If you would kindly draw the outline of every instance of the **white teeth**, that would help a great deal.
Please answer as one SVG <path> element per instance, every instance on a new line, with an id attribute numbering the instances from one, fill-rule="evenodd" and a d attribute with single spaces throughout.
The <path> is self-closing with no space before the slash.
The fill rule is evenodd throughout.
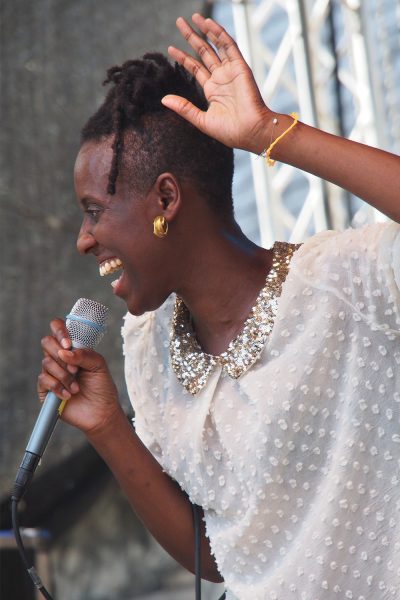
<path id="1" fill-rule="evenodd" d="M 114 258 L 104 262 L 99 266 L 99 272 L 101 276 L 104 276 L 110 274 L 119 269 L 122 267 L 122 261 L 118 258 Z"/>
<path id="2" fill-rule="evenodd" d="M 115 287 L 118 283 L 120 280 L 122 276 L 122 274 L 119 278 L 111 282 L 111 285 L 114 289 Z"/>

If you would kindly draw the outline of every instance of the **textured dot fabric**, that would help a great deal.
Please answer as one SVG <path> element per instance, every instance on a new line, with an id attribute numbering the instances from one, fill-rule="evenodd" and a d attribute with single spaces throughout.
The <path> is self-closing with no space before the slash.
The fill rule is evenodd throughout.
<path id="1" fill-rule="evenodd" d="M 163 467 L 196 504 L 203 506 L 207 532 L 220 573 L 224 577 L 228 600 L 381 600 L 400 600 L 400 226 L 386 222 L 343 232 L 323 232 L 309 239 L 294 253 L 279 301 L 275 322 L 258 361 L 238 379 L 230 378 L 217 364 L 204 387 L 195 396 L 188 393 L 178 381 L 169 360 L 169 345 L 174 298 L 169 299 L 159 310 L 139 317 L 127 316 L 123 328 L 126 380 L 134 410 L 136 432 Z"/>

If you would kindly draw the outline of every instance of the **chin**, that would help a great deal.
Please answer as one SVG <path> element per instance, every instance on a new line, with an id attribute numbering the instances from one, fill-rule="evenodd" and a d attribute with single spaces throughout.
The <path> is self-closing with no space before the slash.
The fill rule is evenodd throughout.
<path id="1" fill-rule="evenodd" d="M 151 312 L 157 310 L 166 300 L 170 294 L 164 295 L 156 295 L 144 297 L 138 297 L 138 295 L 126 301 L 127 307 L 129 313 L 135 316 L 140 316 L 147 312 Z"/>
<path id="2" fill-rule="evenodd" d="M 134 301 L 130 301 L 126 302 L 127 308 L 129 313 L 135 316 L 140 316 L 151 309 L 147 308 L 147 306 L 143 303 L 138 303 L 136 298 Z"/>
<path id="3" fill-rule="evenodd" d="M 142 309 L 140 310 L 135 307 L 135 308 L 128 306 L 128 312 L 134 316 L 140 316 L 149 311 L 145 310 L 147 309 Z"/>

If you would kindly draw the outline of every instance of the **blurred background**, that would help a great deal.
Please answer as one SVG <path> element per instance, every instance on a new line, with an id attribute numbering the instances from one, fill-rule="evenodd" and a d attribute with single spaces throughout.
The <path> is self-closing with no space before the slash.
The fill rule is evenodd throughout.
<path id="1" fill-rule="evenodd" d="M 400 2 L 396 0 L 271 0 L 203 2 L 199 0 L 84 0 L 3 0 L 1 4 L 1 172 L 0 176 L 2 252 L 1 293 L 0 501 L 1 505 L 0 568 L 0 596 L 12 600 L 29 600 L 35 597 L 30 580 L 23 574 L 10 532 L 9 498 L 14 478 L 39 409 L 35 388 L 41 361 L 40 339 L 47 333 L 50 318 L 65 315 L 78 297 L 94 298 L 110 307 L 110 331 L 100 347 L 120 388 L 121 401 L 131 417 L 124 381 L 120 335 L 124 304 L 113 296 L 108 280 L 100 279 L 94 262 L 78 257 L 75 244 L 81 216 L 74 197 L 72 172 L 82 126 L 102 100 L 104 93 L 101 83 L 108 67 L 153 50 L 165 52 L 169 43 L 184 47 L 174 26 L 177 15 L 188 17 L 195 11 L 214 16 L 234 35 L 253 69 L 268 104 L 278 112 L 298 111 L 302 121 L 400 154 Z M 133 515 L 107 469 L 78 432 L 60 423 L 25 498 L 20 503 L 26 543 L 43 579 L 58 600 L 158 600 L 194 598 L 193 578 L 168 557 Z M 384 218 L 356 198 L 283 164 L 268 170 L 263 160 L 237 151 L 234 190 L 237 217 L 245 232 L 255 241 L 269 247 L 274 239 L 301 241 L 320 229 L 348 227 Z M 213 600 L 221 593 L 220 586 L 204 585 L 205 599 Z"/>

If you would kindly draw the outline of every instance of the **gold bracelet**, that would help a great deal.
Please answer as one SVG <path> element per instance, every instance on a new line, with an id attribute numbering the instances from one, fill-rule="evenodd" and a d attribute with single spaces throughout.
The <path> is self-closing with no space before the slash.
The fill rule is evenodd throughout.
<path id="1" fill-rule="evenodd" d="M 278 136 L 262 154 L 265 156 L 268 166 L 273 167 L 277 161 L 270 158 L 270 154 L 275 145 L 287 134 L 296 126 L 298 122 L 299 116 L 296 112 L 292 112 L 290 115 L 293 119 L 293 123 L 279 136 Z M 277 122 L 277 119 L 274 119 L 273 122 L 274 126 Z"/>

